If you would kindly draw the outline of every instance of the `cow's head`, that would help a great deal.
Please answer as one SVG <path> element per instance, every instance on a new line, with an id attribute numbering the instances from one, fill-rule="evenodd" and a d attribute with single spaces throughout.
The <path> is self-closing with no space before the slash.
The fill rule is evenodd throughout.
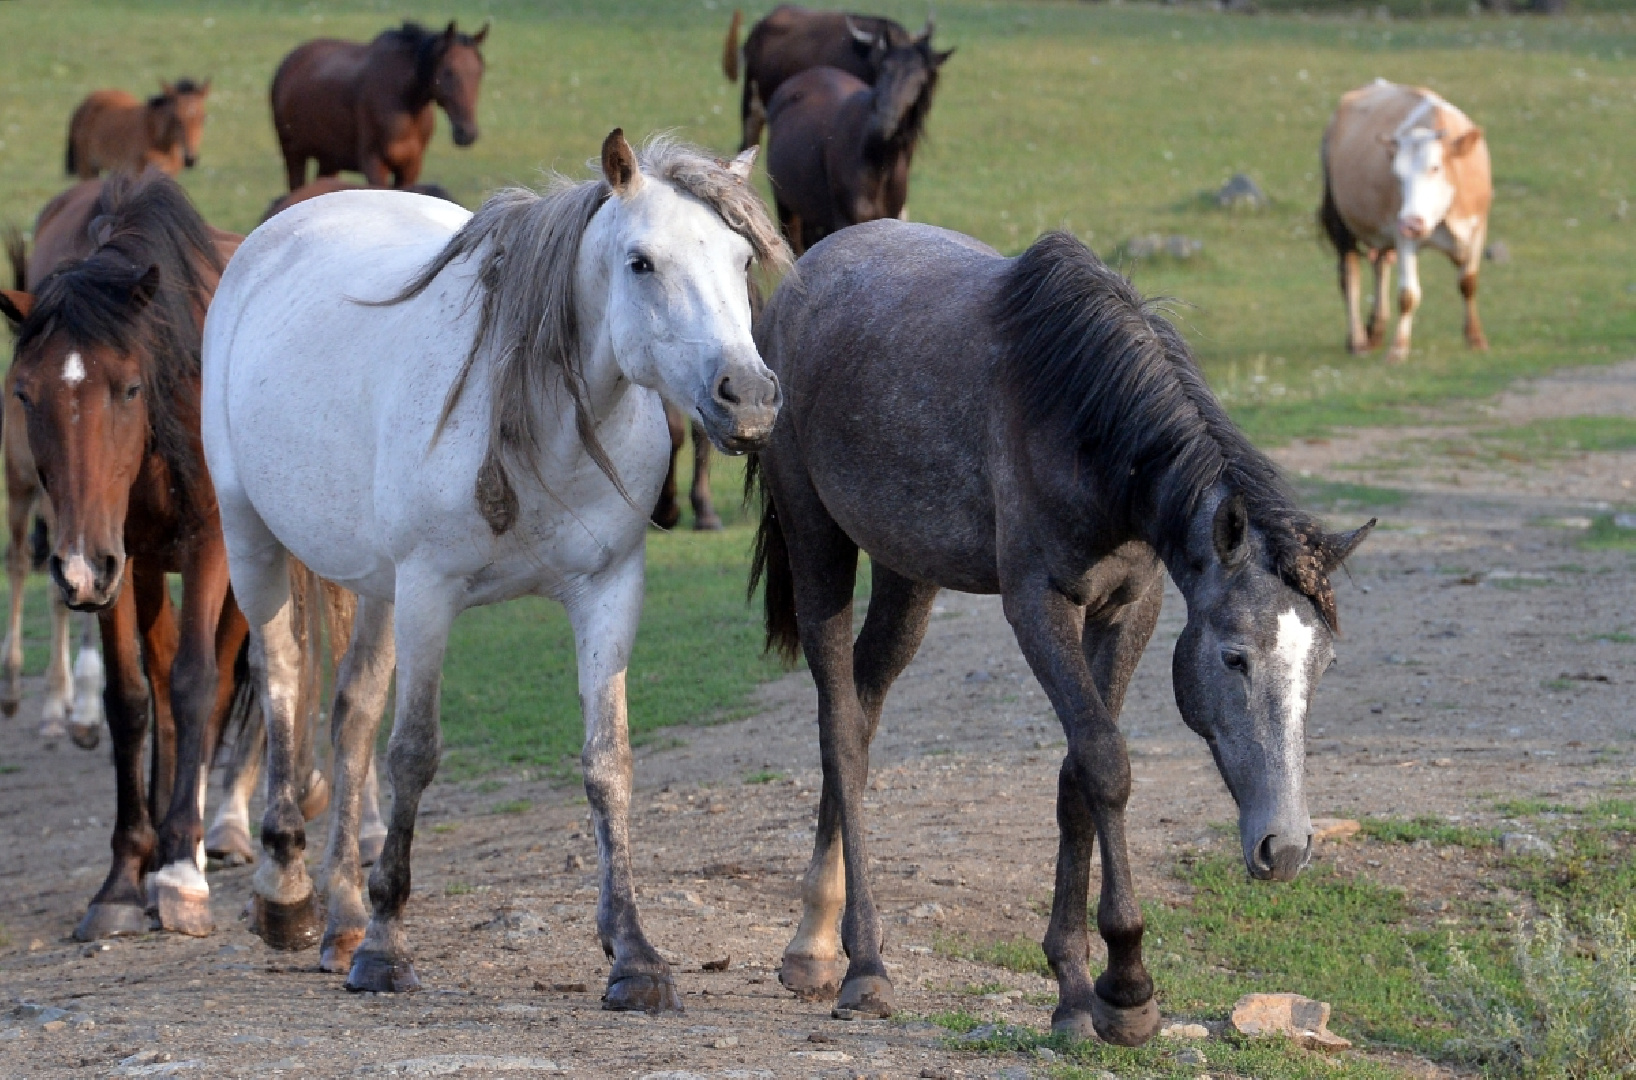
<path id="1" fill-rule="evenodd" d="M 1401 201 L 1398 217 L 1398 232 L 1408 240 L 1424 240 L 1443 220 L 1455 199 L 1456 189 L 1450 166 L 1457 159 L 1471 152 L 1481 142 L 1482 130 L 1474 127 L 1458 136 L 1449 139 L 1442 130 L 1418 126 L 1384 140 L 1392 153 L 1392 167 L 1400 186 Z"/>

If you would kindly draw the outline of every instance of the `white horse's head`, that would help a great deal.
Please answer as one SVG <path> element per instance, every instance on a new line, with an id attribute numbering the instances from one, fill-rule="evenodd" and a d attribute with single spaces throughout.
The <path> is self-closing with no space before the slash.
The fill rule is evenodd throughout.
<path id="1" fill-rule="evenodd" d="M 580 245 L 580 281 L 605 283 L 606 326 L 616 361 L 626 378 L 652 390 L 699 422 L 718 449 L 734 453 L 758 449 L 770 435 L 783 397 L 776 377 L 763 363 L 753 342 L 749 273 L 760 252 L 752 242 L 766 213 L 746 184 L 756 152 L 753 148 L 724 166 L 692 156 L 668 169 L 644 152 L 641 163 L 618 128 L 604 142 L 601 167 L 613 194 L 591 223 Z"/>

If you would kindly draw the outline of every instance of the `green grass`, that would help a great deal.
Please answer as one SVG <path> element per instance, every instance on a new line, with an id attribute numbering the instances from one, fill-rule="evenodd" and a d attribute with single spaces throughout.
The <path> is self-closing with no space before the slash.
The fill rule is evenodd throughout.
<path id="1" fill-rule="evenodd" d="M 1360 820 L 1362 835 L 1371 839 L 1392 843 L 1412 843 L 1423 840 L 1438 846 L 1452 845 L 1476 849 L 1491 847 L 1497 843 L 1497 836 L 1493 830 L 1477 829 L 1447 822 L 1434 816 L 1422 816 L 1409 820 L 1382 818 L 1364 818 Z"/>
<path id="2" fill-rule="evenodd" d="M 1601 514 L 1592 519 L 1592 524 L 1578 540 L 1579 547 L 1589 550 L 1636 550 L 1636 529 L 1624 527 L 1617 522 L 1616 518 L 1623 515 Z"/>

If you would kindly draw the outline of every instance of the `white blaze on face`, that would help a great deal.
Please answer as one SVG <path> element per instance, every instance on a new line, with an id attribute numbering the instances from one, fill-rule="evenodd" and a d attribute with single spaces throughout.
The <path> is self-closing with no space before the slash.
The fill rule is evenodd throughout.
<path id="1" fill-rule="evenodd" d="M 86 373 L 82 357 L 78 351 L 70 351 L 64 363 L 62 375 L 63 382 L 71 387 L 77 385 L 85 379 Z"/>
<path id="2" fill-rule="evenodd" d="M 1399 135 L 1392 168 L 1400 184 L 1402 200 L 1399 215 L 1400 224 L 1415 221 L 1429 234 L 1446 216 L 1453 202 L 1455 190 L 1447 171 L 1444 146 L 1437 131 L 1424 127 L 1416 127 Z"/>
<path id="3" fill-rule="evenodd" d="M 1280 614 L 1274 651 L 1275 662 L 1280 669 L 1274 676 L 1282 681 L 1286 743 L 1286 752 L 1292 755 L 1304 751 L 1303 725 L 1307 703 L 1309 662 L 1316 636 L 1313 628 L 1302 621 L 1295 610 L 1291 608 Z"/>

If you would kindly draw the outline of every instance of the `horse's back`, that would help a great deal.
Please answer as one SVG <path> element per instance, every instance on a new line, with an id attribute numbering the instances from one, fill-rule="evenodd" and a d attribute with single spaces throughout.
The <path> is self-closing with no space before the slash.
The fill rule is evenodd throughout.
<path id="1" fill-rule="evenodd" d="M 144 104 L 128 92 L 117 89 L 101 89 L 88 94 L 77 107 L 70 122 L 67 161 L 68 171 L 84 178 L 95 177 L 100 170 L 124 167 L 140 169 L 145 159 L 147 133 Z"/>
<path id="2" fill-rule="evenodd" d="M 93 249 L 88 230 L 91 212 L 102 189 L 103 181 L 99 179 L 81 181 L 55 196 L 41 211 L 35 222 L 33 247 L 28 260 L 27 279 L 33 288 L 63 262 L 88 256 Z"/>
<path id="3" fill-rule="evenodd" d="M 274 123 L 281 145 L 288 151 L 328 156 L 355 154 L 357 134 L 354 110 L 360 81 L 366 65 L 368 47 L 360 43 L 324 38 L 307 41 L 287 54 L 276 71 L 269 91 Z"/>

